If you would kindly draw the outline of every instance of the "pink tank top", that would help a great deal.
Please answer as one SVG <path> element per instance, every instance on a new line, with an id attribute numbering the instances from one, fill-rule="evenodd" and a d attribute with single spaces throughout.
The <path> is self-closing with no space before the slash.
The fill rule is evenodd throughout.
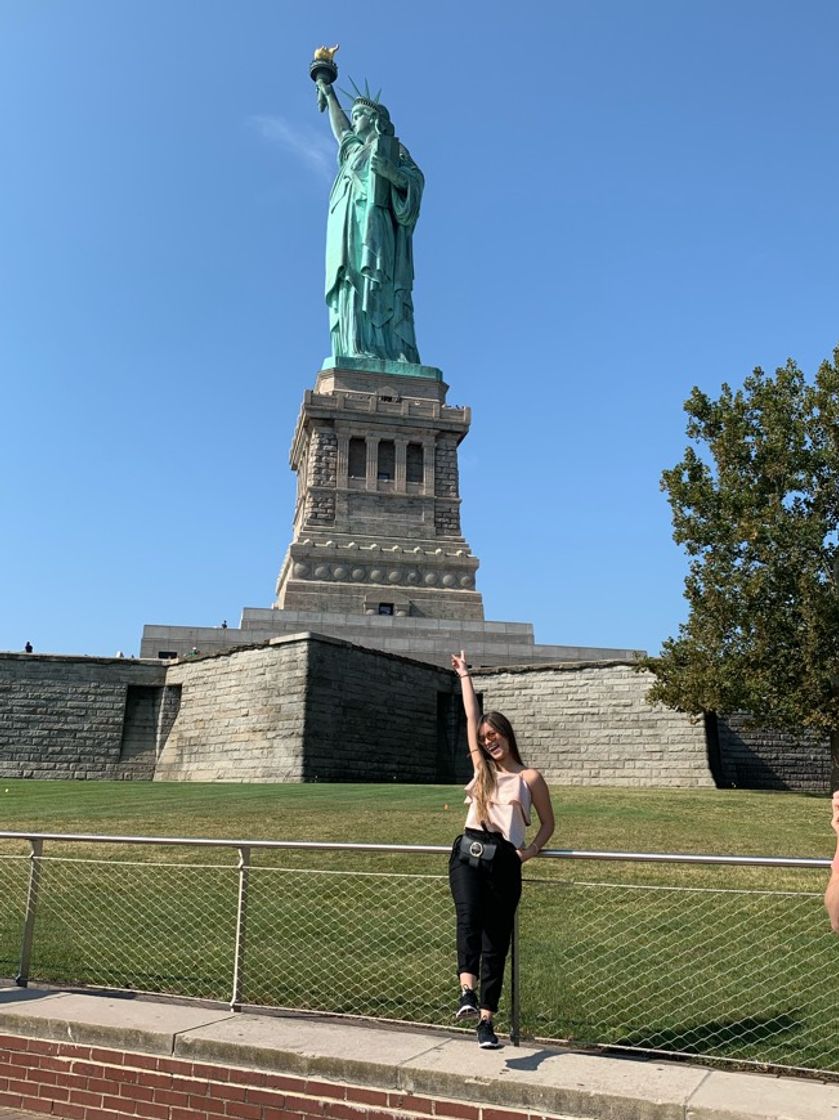
<path id="1" fill-rule="evenodd" d="M 524 847 L 526 828 L 530 825 L 531 794 L 530 789 L 521 773 L 514 773 L 498 770 L 496 774 L 496 789 L 489 806 L 489 820 L 485 823 L 491 831 L 499 832 L 517 848 Z M 479 820 L 477 807 L 472 795 L 475 784 L 475 777 L 465 788 L 465 803 L 469 805 L 465 827 L 480 829 L 485 825 Z"/>

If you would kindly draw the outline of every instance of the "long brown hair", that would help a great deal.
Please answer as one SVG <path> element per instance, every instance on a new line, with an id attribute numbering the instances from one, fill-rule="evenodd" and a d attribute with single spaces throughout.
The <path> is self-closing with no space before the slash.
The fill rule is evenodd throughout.
<path id="1" fill-rule="evenodd" d="M 517 743 L 514 731 L 510 722 L 502 713 L 495 711 L 488 711 L 481 716 L 477 730 L 479 750 L 479 760 L 476 768 L 474 797 L 479 819 L 483 826 L 488 827 L 489 809 L 497 784 L 496 778 L 497 768 L 494 761 L 480 742 L 484 726 L 488 726 L 507 739 L 512 757 L 520 765 L 524 765 Z"/>

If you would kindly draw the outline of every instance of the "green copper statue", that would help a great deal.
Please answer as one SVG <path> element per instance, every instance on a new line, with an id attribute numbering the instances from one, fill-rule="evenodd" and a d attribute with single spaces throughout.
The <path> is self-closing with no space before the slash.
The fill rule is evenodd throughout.
<path id="1" fill-rule="evenodd" d="M 341 108 L 332 86 L 338 71 L 332 59 L 336 48 L 319 48 L 309 70 L 317 85 L 319 107 L 328 109 L 332 129 L 338 143 L 339 169 L 330 194 L 327 232 L 325 297 L 328 307 L 333 357 L 367 357 L 418 364 L 419 359 L 414 330 L 412 294 L 413 278 L 412 236 L 418 218 L 424 182 L 422 172 L 396 137 L 387 109 L 375 98 L 357 91 L 349 119 Z"/>

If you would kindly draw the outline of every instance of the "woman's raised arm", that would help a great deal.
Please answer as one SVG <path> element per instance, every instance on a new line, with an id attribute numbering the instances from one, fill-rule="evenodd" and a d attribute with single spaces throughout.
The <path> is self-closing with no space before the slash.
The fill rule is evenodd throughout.
<path id="1" fill-rule="evenodd" d="M 452 668 L 457 674 L 461 681 L 462 700 L 467 721 L 467 735 L 469 750 L 473 765 L 476 771 L 482 760 L 482 755 L 478 739 L 478 729 L 480 721 L 480 711 L 471 676 L 469 672 L 465 651 L 461 650 L 459 654 L 452 654 L 451 659 Z"/>

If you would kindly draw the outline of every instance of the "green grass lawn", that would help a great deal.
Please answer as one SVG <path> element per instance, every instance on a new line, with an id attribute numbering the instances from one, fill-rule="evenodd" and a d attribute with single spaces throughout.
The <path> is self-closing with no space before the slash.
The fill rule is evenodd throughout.
<path id="1" fill-rule="evenodd" d="M 353 840 L 367 842 L 449 843 L 460 828 L 464 816 L 462 788 L 455 786 L 417 786 L 374 784 L 250 785 L 219 783 L 58 782 L 0 779 L 1 817 L 5 829 L 111 834 L 162 835 L 240 839 Z M 833 856 L 828 797 L 729 790 L 679 790 L 555 787 L 552 791 L 558 826 L 551 846 L 561 848 L 819 856 Z"/>
<path id="2" fill-rule="evenodd" d="M 820 902 L 826 873 L 542 860 L 529 863 L 520 915 L 522 1031 L 534 1036 L 623 1045 L 839 1071 L 839 940 L 830 933 Z M 436 1023 L 450 1023 L 454 966 L 452 909 L 443 855 L 255 852 L 249 882 L 243 1000 L 254 1003 Z M 49 843 L 45 846 L 32 978 L 229 999 L 236 916 L 237 850 Z M 4 828 L 17 831 L 265 839 L 449 844 L 464 820 L 460 787 L 381 785 L 269 785 L 0 781 Z M 742 791 L 581 789 L 555 788 L 556 848 L 812 856 L 829 857 L 833 851 L 828 798 Z M 0 841 L 0 973 L 15 974 L 28 869 L 27 845 Z"/>

